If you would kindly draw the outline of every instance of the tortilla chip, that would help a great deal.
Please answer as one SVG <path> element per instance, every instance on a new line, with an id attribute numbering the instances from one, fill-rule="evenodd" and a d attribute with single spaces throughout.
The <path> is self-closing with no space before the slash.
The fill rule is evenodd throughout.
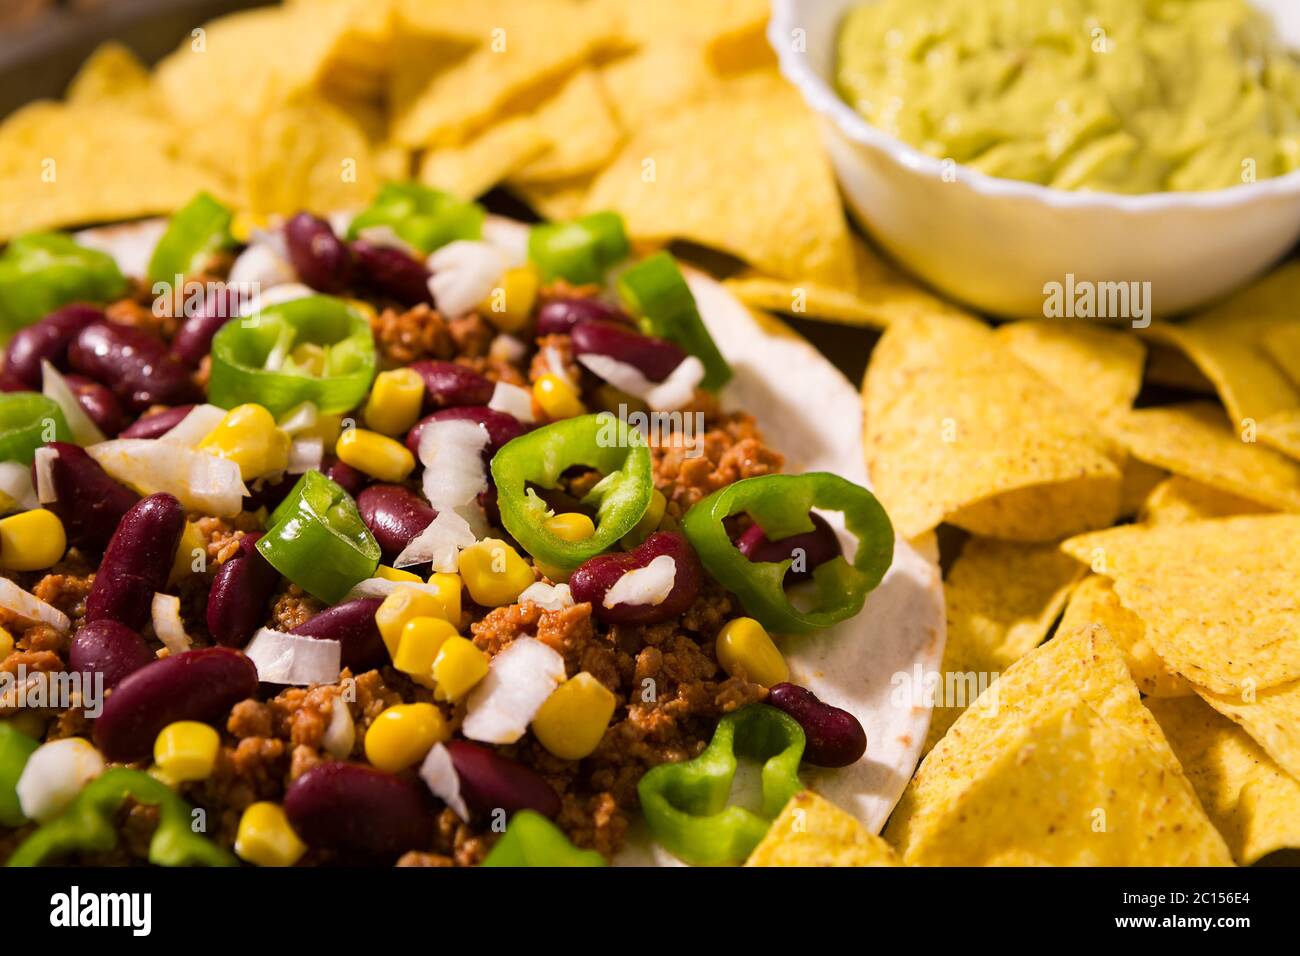
<path id="1" fill-rule="evenodd" d="M 1187 356 L 1173 347 L 1161 345 L 1154 340 L 1148 340 L 1148 360 L 1145 375 L 1145 381 L 1150 384 L 1211 396 L 1215 395 L 1214 385 Z"/>
<path id="2" fill-rule="evenodd" d="M 1229 850 L 1206 816 L 1154 719 L 1142 704 L 1117 645 L 1102 628 L 1086 628 L 1057 637 L 1019 660 L 994 685 L 998 697 L 995 708 L 975 707 L 962 716 L 924 760 L 887 825 L 885 836 L 908 865 L 1231 865 Z"/>
<path id="3" fill-rule="evenodd" d="M 894 867 L 900 865 L 893 850 L 884 840 L 868 831 L 852 816 L 811 791 L 803 791 L 793 796 L 744 865 L 748 867 L 799 867 L 816 866 L 839 867 Z"/>
<path id="4" fill-rule="evenodd" d="M 1072 633 L 1083 627 L 1094 625 L 1103 626 L 1121 649 L 1131 675 L 1143 694 L 1154 697 L 1173 697 L 1193 695 L 1193 686 L 1183 678 L 1169 671 L 1146 639 L 1145 626 L 1141 618 L 1123 606 L 1108 579 L 1100 575 L 1092 575 L 1081 582 L 1073 591 L 1058 628 L 1061 633 Z"/>
<path id="5" fill-rule="evenodd" d="M 114 40 L 100 44 L 82 65 L 68 87 L 66 98 L 71 103 L 109 103 L 127 98 L 152 96 L 148 69 L 128 48 Z"/>
<path id="6" fill-rule="evenodd" d="M 545 152 L 513 174 L 517 182 L 555 182 L 593 173 L 602 167 L 618 149 L 623 133 L 606 102 L 603 89 L 593 69 L 585 68 L 577 71 L 554 97 L 538 108 L 534 115 L 536 126 L 550 146 Z"/>
<path id="7" fill-rule="evenodd" d="M 930 749 L 992 680 L 1019 658 L 1039 645 L 1045 638 L 1085 569 L 1054 545 L 1030 545 L 976 538 L 969 539 L 949 571 L 945 584 L 947 636 L 926 749 Z"/>
<path id="8" fill-rule="evenodd" d="M 1261 690 L 1249 687 L 1244 693 L 1223 694 L 1201 689 L 1197 691 L 1203 700 L 1220 713 L 1237 723 L 1284 770 L 1300 781 L 1300 680 Z"/>
<path id="9" fill-rule="evenodd" d="M 1248 866 L 1269 853 L 1286 848 L 1300 848 L 1300 783 L 1283 773 L 1247 734 L 1194 697 L 1177 700 L 1155 700 L 1145 702 L 1161 727 L 1210 819 L 1225 839 L 1237 863 Z"/>
<path id="10" fill-rule="evenodd" d="M 1300 408 L 1275 413 L 1257 423 L 1257 434 L 1259 441 L 1279 451 L 1293 459 L 1300 459 Z"/>
<path id="11" fill-rule="evenodd" d="M 1121 482 L 1119 469 L 1109 455 L 1111 442 L 1086 422 L 1076 406 L 999 346 L 992 330 L 975 320 L 936 316 L 924 320 L 910 319 L 890 325 L 875 348 L 864 383 L 868 466 L 875 489 L 901 536 L 913 538 L 947 521 L 981 536 L 1028 541 L 1052 541 L 1081 530 L 1108 526 L 1117 516 Z"/>
<path id="12" fill-rule="evenodd" d="M 532 116 L 524 114 L 490 127 L 478 137 L 461 146 L 436 147 L 426 153 L 420 167 L 419 180 L 425 184 L 467 199 L 475 199 L 547 150 L 549 143 Z"/>
<path id="13" fill-rule="evenodd" d="M 1279 510 L 1300 511 L 1300 464 L 1271 449 L 1243 440 L 1229 428 L 1221 410 L 1211 403 L 1197 402 L 1180 405 L 1141 409 L 1117 417 L 1113 422 L 1113 433 L 1135 457 L 1211 487 Z"/>
<path id="14" fill-rule="evenodd" d="M 1266 513 L 1269 509 L 1257 503 L 1200 483 L 1185 477 L 1176 475 L 1163 481 L 1152 490 L 1141 510 L 1140 520 L 1147 524 L 1176 524 L 1194 521 L 1242 515 Z"/>
<path id="15" fill-rule="evenodd" d="M 542 218 L 555 221 L 563 221 L 577 218 L 581 213 L 593 177 L 588 176 L 554 183 L 517 183 L 508 179 L 507 186 Z"/>
<path id="16" fill-rule="evenodd" d="M 620 17 L 624 33 L 630 41 L 639 45 L 697 45 L 706 49 L 715 44 L 762 28 L 766 22 L 769 10 L 767 0 L 709 0 L 708 4 L 694 0 L 592 0 L 589 6 L 602 8 Z"/>
<path id="17" fill-rule="evenodd" d="M 1126 526 L 1081 536 L 1064 542 L 1061 548 L 1112 580 L 1122 604 L 1143 619 L 1148 641 L 1168 667 L 1203 688 L 1229 695 L 1253 688 L 1256 692 L 1300 679 L 1300 604 L 1295 597 L 1295 583 L 1300 574 L 1300 515 L 1261 515 L 1209 520 L 1180 525 Z"/>
<path id="18" fill-rule="evenodd" d="M 638 130 L 665 113 L 672 113 L 691 103 L 719 94 L 724 87 L 723 79 L 708 67 L 697 50 L 686 45 L 647 46 L 598 68 L 598 76 L 609 104 L 622 128 L 627 131 Z"/>
<path id="19" fill-rule="evenodd" d="M 1263 346 L 1268 355 L 1282 370 L 1292 383 L 1300 387 L 1300 320 L 1293 320 L 1265 330 L 1262 335 Z"/>
<path id="20" fill-rule="evenodd" d="M 1141 387 L 1146 349 L 1135 337 L 1123 332 L 1090 324 L 1042 320 L 1013 322 L 999 326 L 993 334 L 1019 359 L 1065 393 L 1071 400 L 1092 414 L 1102 417 L 1130 409 Z"/>
<path id="21" fill-rule="evenodd" d="M 1122 469 L 1122 479 L 1120 513 L 1120 518 L 1130 518 L 1136 516 L 1145 504 L 1151 493 L 1160 483 L 1169 477 L 1168 471 L 1146 463 L 1131 456 L 1127 456 Z"/>

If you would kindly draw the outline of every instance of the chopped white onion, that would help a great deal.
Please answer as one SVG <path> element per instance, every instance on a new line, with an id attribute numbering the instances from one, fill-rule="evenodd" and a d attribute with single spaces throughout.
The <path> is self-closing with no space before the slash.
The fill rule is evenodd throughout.
<path id="1" fill-rule="evenodd" d="M 349 707 L 340 695 L 335 697 L 332 703 L 331 717 L 322 737 L 322 748 L 337 760 L 346 759 L 351 753 L 356 741 L 356 728 Z"/>
<path id="2" fill-rule="evenodd" d="M 338 680 L 341 664 L 341 645 L 340 641 L 299 636 L 266 628 L 260 628 L 243 652 L 256 665 L 259 681 L 268 683 L 302 686 L 321 683 L 332 683 Z"/>
<path id="3" fill-rule="evenodd" d="M 303 284 L 295 282 L 287 282 L 241 299 L 239 313 L 240 317 L 253 316 L 265 308 L 286 302 L 318 295 L 315 290 Z"/>
<path id="4" fill-rule="evenodd" d="M 460 550 L 470 547 L 478 540 L 472 527 L 465 517 L 452 508 L 443 508 L 426 528 L 410 541 L 394 561 L 393 566 L 399 568 L 430 563 L 434 571 L 454 573 L 458 570 L 458 558 Z"/>
<path id="5" fill-rule="evenodd" d="M 227 285 L 237 287 L 244 296 L 253 297 L 259 292 L 296 282 L 296 273 L 288 259 L 287 250 L 283 234 L 278 231 L 260 231 L 254 234 L 249 245 L 233 262 L 227 281 Z"/>
<path id="6" fill-rule="evenodd" d="M 487 242 L 471 240 L 456 240 L 433 252 L 426 261 L 432 274 L 428 281 L 428 286 L 439 311 L 448 318 L 457 318 L 472 312 L 498 285 L 507 265 L 505 255 Z"/>
<path id="7" fill-rule="evenodd" d="M 292 438 L 301 432 L 315 428 L 319 420 L 319 411 L 316 405 L 310 401 L 305 401 L 292 408 L 282 416 L 278 423 L 278 427 Z"/>
<path id="8" fill-rule="evenodd" d="M 512 416 L 522 423 L 533 423 L 536 419 L 533 409 L 531 392 L 519 386 L 503 382 L 497 382 L 488 405 L 490 409 L 503 412 Z"/>
<path id="9" fill-rule="evenodd" d="M 544 582 L 538 581 L 526 588 L 516 599 L 516 603 L 521 604 L 530 601 L 545 610 L 552 611 L 564 610 L 575 605 L 569 585 L 564 583 L 549 585 Z"/>
<path id="10" fill-rule="evenodd" d="M 37 486 L 33 487 L 32 470 L 20 463 L 12 461 L 0 462 L 0 495 L 12 500 L 14 509 L 25 511 L 31 510 L 42 504 L 57 501 L 50 468 L 52 460 L 58 456 L 57 450 L 42 446 L 36 450 L 34 460 Z"/>
<path id="11" fill-rule="evenodd" d="M 48 624 L 58 631 L 67 633 L 72 623 L 66 614 L 20 587 L 8 578 L 0 577 L 0 607 L 10 611 L 19 618 L 26 621 Z"/>
<path id="12" fill-rule="evenodd" d="M 501 254 L 508 269 L 524 265 L 528 259 L 528 244 L 529 230 L 521 227 L 518 223 L 494 217 L 490 217 L 485 220 L 482 230 L 482 239 Z"/>
<path id="13" fill-rule="evenodd" d="M 449 751 L 442 743 L 438 743 L 429 751 L 420 768 L 419 774 L 434 795 L 442 800 L 463 821 L 469 821 L 468 809 L 461 794 L 460 781 Z"/>
<path id="14" fill-rule="evenodd" d="M 676 575 L 676 562 L 670 555 L 660 555 L 644 567 L 625 572 L 607 591 L 602 602 L 607 610 L 621 604 L 636 606 L 648 605 L 655 606 L 664 602 L 674 587 Z"/>
<path id="15" fill-rule="evenodd" d="M 641 399 L 654 411 L 670 411 L 682 408 L 693 400 L 696 388 L 703 379 L 705 372 L 702 362 L 695 356 L 687 356 L 662 383 L 650 381 L 636 367 L 604 355 L 589 353 L 578 357 L 577 361 L 605 381 L 622 391 Z"/>
<path id="16" fill-rule="evenodd" d="M 174 495 L 186 509 L 221 517 L 235 517 L 242 509 L 242 499 L 248 492 L 241 478 L 239 465 L 232 460 L 220 458 L 170 442 L 145 439 L 118 439 L 91 446 L 85 450 L 112 477 L 145 494 L 164 492 Z"/>
<path id="17" fill-rule="evenodd" d="M 488 674 L 469 695 L 462 731 L 467 738 L 489 743 L 513 743 L 523 736 L 529 724 L 550 694 L 565 680 L 566 674 L 563 658 L 554 650 L 534 637 L 518 637 L 492 658 Z"/>
<path id="18" fill-rule="evenodd" d="M 507 333 L 502 333 L 495 336 L 489 347 L 489 358 L 498 361 L 513 363 L 521 363 L 527 353 L 527 346 L 521 339 Z"/>
<path id="19" fill-rule="evenodd" d="M 173 655 L 183 653 L 192 647 L 192 638 L 186 633 L 180 614 L 181 607 L 179 597 L 156 591 L 152 600 L 151 608 L 153 628 L 156 636 Z"/>
<path id="20" fill-rule="evenodd" d="M 217 427 L 227 414 L 227 410 L 211 404 L 198 404 L 186 416 L 171 429 L 159 436 L 159 440 L 191 448 L 195 447 Z"/>
<path id="21" fill-rule="evenodd" d="M 79 245 L 106 253 L 113 258 L 123 275 L 140 279 L 147 275 L 149 263 L 159 240 L 168 227 L 169 221 L 163 217 L 136 222 L 95 228 L 79 231 L 72 236 Z"/>
<path id="22" fill-rule="evenodd" d="M 568 367 L 561 352 L 554 346 L 545 346 L 541 351 L 550 372 L 572 387 L 578 386 L 569 371 Z"/>
<path id="23" fill-rule="evenodd" d="M 375 246 L 397 249 L 406 253 L 414 258 L 421 258 L 421 252 L 405 240 L 400 237 L 390 225 L 382 224 L 363 228 L 358 232 L 357 238 Z"/>
<path id="24" fill-rule="evenodd" d="M 489 434 L 482 425 L 468 420 L 453 419 L 430 422 L 421 429 L 417 455 L 424 468 L 422 480 L 425 496 L 436 509 L 455 508 L 471 503 L 489 486 L 481 455 L 489 440 Z"/>
<path id="25" fill-rule="evenodd" d="M 101 754 L 88 740 L 78 737 L 68 737 L 42 744 L 29 757 L 17 782 L 15 789 L 24 816 L 43 823 L 61 814 L 86 784 L 104 771 L 105 762 Z"/>
<path id="26" fill-rule="evenodd" d="M 323 439 L 319 437 L 297 438 L 291 442 L 288 461 L 286 470 L 288 474 L 302 474 L 308 471 L 319 470 L 323 461 L 324 447 Z"/>
<path id="27" fill-rule="evenodd" d="M 47 360 L 42 360 L 42 393 L 59 407 L 76 443 L 80 445 L 94 444 L 105 440 L 105 435 L 86 412 L 62 374 Z"/>
<path id="28" fill-rule="evenodd" d="M 340 237 L 346 236 L 357 214 L 357 210 L 338 210 L 327 215 L 326 218 L 335 234 Z"/>
<path id="29" fill-rule="evenodd" d="M 343 600 L 353 600 L 367 598 L 376 598 L 383 599 L 400 589 L 406 588 L 424 591 L 431 594 L 440 595 L 442 591 L 436 586 L 421 582 L 396 581 L 385 578 L 373 577 L 362 580 L 352 587 Z"/>

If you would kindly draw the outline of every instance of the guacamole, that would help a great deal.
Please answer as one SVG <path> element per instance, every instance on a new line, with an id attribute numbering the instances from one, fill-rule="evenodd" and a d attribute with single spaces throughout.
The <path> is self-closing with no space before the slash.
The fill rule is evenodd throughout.
<path id="1" fill-rule="evenodd" d="M 1212 190 L 1280 175 L 1300 167 L 1300 64 L 1282 45 L 1269 19 L 1244 0 L 873 0 L 849 13 L 840 31 L 836 75 L 840 94 L 873 125 L 933 156 L 952 159 L 993 176 L 1028 181 L 1062 189 L 1130 193 Z"/>

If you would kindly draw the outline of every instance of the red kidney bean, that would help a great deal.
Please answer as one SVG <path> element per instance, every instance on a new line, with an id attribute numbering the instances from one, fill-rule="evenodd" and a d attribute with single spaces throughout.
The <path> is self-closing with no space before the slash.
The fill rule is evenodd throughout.
<path id="1" fill-rule="evenodd" d="M 529 767 L 483 746 L 463 740 L 453 740 L 445 744 L 459 780 L 461 796 L 473 814 L 485 817 L 500 809 L 509 815 L 528 808 L 554 820 L 561 810 L 561 798 L 547 781 Z"/>
<path id="2" fill-rule="evenodd" d="M 485 405 L 490 401 L 495 388 L 493 382 L 468 367 L 453 362 L 435 361 L 420 361 L 409 366 L 423 378 L 426 390 L 425 406 L 429 408 L 470 405 Z"/>
<path id="3" fill-rule="evenodd" d="M 93 734 L 95 742 L 108 760 L 120 762 L 129 762 L 149 757 L 159 731 L 175 721 L 188 720 L 222 724 L 233 705 L 257 694 L 257 672 L 253 663 L 239 651 L 221 647 L 208 647 L 156 660 L 127 676 L 107 698 L 101 715 L 94 721 Z"/>
<path id="4" fill-rule="evenodd" d="M 176 498 L 166 493 L 157 493 L 141 500 L 123 515 L 107 547 L 86 601 L 86 622 L 109 618 L 140 631 L 150 619 L 153 594 L 165 587 L 185 522 L 184 512 Z"/>
<path id="5" fill-rule="evenodd" d="M 357 504 L 362 520 L 374 535 L 382 550 L 386 561 L 391 561 L 421 532 L 436 518 L 437 512 L 418 495 L 404 486 L 392 484 L 375 484 L 366 488 L 357 498 Z"/>
<path id="6" fill-rule="evenodd" d="M 367 475 L 339 460 L 327 458 L 324 469 L 325 475 L 345 489 L 351 495 L 356 499 L 371 480 Z"/>
<path id="7" fill-rule="evenodd" d="M 815 513 L 808 513 L 815 529 L 773 541 L 769 540 L 757 524 L 752 525 L 737 540 L 735 547 L 751 561 L 778 563 L 790 558 L 794 563 L 786 575 L 788 580 L 795 581 L 807 579 L 816 567 L 841 555 L 840 543 L 833 529 L 821 516 Z M 795 569 L 795 565 L 801 565 L 800 571 Z"/>
<path id="8" fill-rule="evenodd" d="M 615 624 L 654 624 L 680 616 L 693 602 L 699 593 L 702 571 L 698 558 L 684 537 L 674 532 L 661 531 L 651 535 L 637 548 L 629 552 L 598 555 L 579 566 L 572 574 L 569 584 L 575 602 L 591 602 L 593 614 L 600 619 Z M 662 554 L 672 557 L 676 565 L 676 574 L 672 590 L 664 601 L 656 605 L 615 604 L 613 608 L 605 608 L 603 601 L 607 592 L 625 573 L 645 567 Z"/>
<path id="9" fill-rule="evenodd" d="M 842 767 L 852 764 L 862 757 L 866 750 L 867 738 L 861 723 L 848 711 L 822 702 L 809 690 L 799 685 L 783 682 L 770 687 L 767 703 L 785 712 L 799 723 L 805 732 L 806 741 L 803 760 L 815 766 L 830 767 Z"/>
<path id="10" fill-rule="evenodd" d="M 103 433 L 110 438 L 117 435 L 126 424 L 126 418 L 117 399 L 109 389 L 99 383 L 79 375 L 67 374 L 65 379 L 81 407 Z"/>
<path id="11" fill-rule="evenodd" d="M 291 634 L 341 642 L 341 665 L 352 669 L 354 673 L 381 665 L 387 661 L 387 652 L 375 620 L 375 614 L 382 602 L 380 598 L 362 598 L 343 602 L 323 611 L 292 630 Z"/>
<path id="12" fill-rule="evenodd" d="M 182 323 L 171 343 L 170 351 L 173 356 L 190 367 L 197 367 L 203 358 L 209 354 L 212 341 L 218 331 L 232 318 L 237 317 L 240 303 L 240 290 L 232 286 L 223 285 L 210 291 L 199 309 Z"/>
<path id="13" fill-rule="evenodd" d="M 537 332 L 539 336 L 551 334 L 568 334 L 579 323 L 592 321 L 629 322 L 628 316 L 616 306 L 598 299 L 575 297 L 552 299 L 544 303 L 538 311 Z"/>
<path id="14" fill-rule="evenodd" d="M 121 432 L 119 438 L 157 439 L 180 423 L 194 408 L 194 404 L 185 404 L 148 414 L 140 418 Z"/>
<path id="15" fill-rule="evenodd" d="M 577 324 L 570 333 L 574 356 L 589 354 L 603 355 L 637 368 L 648 380 L 662 382 L 686 357 L 685 351 L 672 342 L 643 335 L 624 325 L 602 321 L 590 321 Z"/>
<path id="16" fill-rule="evenodd" d="M 67 370 L 69 345 L 86 326 L 105 321 L 104 312 L 97 307 L 81 304 L 71 304 L 56 310 L 32 325 L 17 331 L 10 340 L 5 352 L 4 372 L 0 384 L 6 391 L 30 389 L 40 391 L 42 383 L 41 361 L 48 360 L 60 370 Z"/>
<path id="17" fill-rule="evenodd" d="M 486 462 L 502 445 L 524 433 L 525 428 L 517 419 L 507 413 L 492 409 L 482 405 L 472 405 L 441 409 L 421 419 L 409 432 L 406 439 L 406 445 L 411 452 L 418 456 L 420 436 L 425 426 L 430 422 L 454 420 L 469 420 L 482 426 L 488 431 L 488 442 L 483 452 Z"/>
<path id="18" fill-rule="evenodd" d="M 305 212 L 301 212 L 290 218 L 283 228 L 289 259 L 302 282 L 320 292 L 335 294 L 345 291 L 351 283 L 353 268 L 352 257 L 347 245 L 338 238 L 327 221 Z"/>
<path id="19" fill-rule="evenodd" d="M 157 660 L 146 641 L 135 631 L 116 621 L 106 619 L 88 623 L 77 631 L 70 645 L 68 659 L 70 670 L 84 674 L 87 679 L 96 674 L 103 674 L 104 689 L 113 689 L 128 675 Z"/>
<path id="20" fill-rule="evenodd" d="M 268 605 L 280 584 L 280 574 L 256 549 L 255 545 L 261 533 L 244 534 L 239 543 L 239 551 L 218 568 L 210 587 L 206 612 L 206 620 L 210 633 L 217 642 L 225 646 L 242 648 L 265 619 Z"/>
<path id="21" fill-rule="evenodd" d="M 294 832 L 310 846 L 374 860 L 392 860 L 407 850 L 425 848 L 431 843 L 434 833 L 432 802 L 424 789 L 407 780 L 365 765 L 339 762 L 326 762 L 313 767 L 292 783 L 285 794 L 283 805 Z"/>
<path id="22" fill-rule="evenodd" d="M 154 404 L 178 404 L 197 399 L 197 389 L 190 377 L 188 368 L 170 355 L 162 341 L 136 328 L 108 322 L 98 322 L 85 327 L 74 339 L 68 351 L 69 363 L 74 370 L 109 387 L 130 410 L 139 412 Z"/>
<path id="23" fill-rule="evenodd" d="M 381 296 L 393 299 L 405 306 L 414 306 L 423 303 L 433 305 L 433 298 L 428 286 L 430 273 L 425 264 L 401 249 L 358 240 L 350 245 L 356 264 L 359 282 L 362 287 Z"/>
<path id="24" fill-rule="evenodd" d="M 44 506 L 57 516 L 63 524 L 69 543 L 89 555 L 96 556 L 102 553 L 117 529 L 123 517 L 140 499 L 136 493 L 112 479 L 84 449 L 74 444 L 62 442 L 51 442 L 46 446 L 56 453 L 50 463 L 50 474 L 56 499 Z M 35 463 L 32 476 L 35 482 Z"/>

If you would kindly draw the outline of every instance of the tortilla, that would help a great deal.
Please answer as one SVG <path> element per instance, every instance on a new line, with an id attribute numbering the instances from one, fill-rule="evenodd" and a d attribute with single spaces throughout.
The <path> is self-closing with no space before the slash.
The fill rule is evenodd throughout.
<path id="1" fill-rule="evenodd" d="M 1292 681 L 1262 690 L 1248 686 L 1240 693 L 1224 694 L 1198 689 L 1201 698 L 1213 708 L 1236 723 L 1267 752 L 1277 764 L 1294 778 L 1300 781 L 1300 681 Z"/>
<path id="2" fill-rule="evenodd" d="M 1140 520 L 1147 524 L 1175 524 L 1207 519 L 1264 513 L 1269 509 L 1257 503 L 1203 484 L 1186 477 L 1176 475 L 1166 479 L 1152 489 L 1141 509 Z"/>
<path id="3" fill-rule="evenodd" d="M 1132 518 L 1139 513 L 1156 487 L 1169 477 L 1169 472 L 1128 455 L 1123 463 L 1119 518 Z"/>
<path id="4" fill-rule="evenodd" d="M 868 831 L 853 817 L 811 791 L 802 791 L 793 797 L 773 823 L 765 838 L 752 852 L 744 866 L 751 867 L 829 866 L 838 867 L 900 866 L 893 850 L 883 839 Z"/>
<path id="5" fill-rule="evenodd" d="M 547 151 L 549 143 L 533 116 L 525 114 L 493 126 L 471 141 L 460 146 L 437 147 L 425 153 L 418 177 L 424 184 L 466 199 L 474 199 L 486 192 L 499 182 Z"/>
<path id="6" fill-rule="evenodd" d="M 602 86 L 593 68 L 583 68 L 575 72 L 554 97 L 542 104 L 533 115 L 537 130 L 547 143 L 544 153 L 507 174 L 516 181 L 523 183 L 540 183 L 561 181 L 594 173 L 612 157 L 622 140 L 623 133 L 606 101 Z"/>
<path id="7" fill-rule="evenodd" d="M 1016 357 L 1062 391 L 1086 412 L 1102 418 L 1130 409 L 1141 387 L 1145 356 L 1145 347 L 1132 335 L 1086 323 L 1068 323 L 1042 320 L 1010 322 L 995 329 L 995 337 Z"/>

